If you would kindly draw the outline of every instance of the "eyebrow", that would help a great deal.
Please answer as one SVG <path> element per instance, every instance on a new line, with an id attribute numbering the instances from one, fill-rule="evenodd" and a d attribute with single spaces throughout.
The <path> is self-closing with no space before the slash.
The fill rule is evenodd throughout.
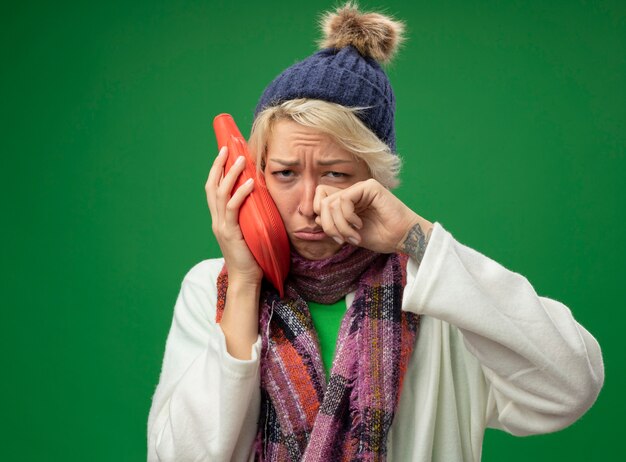
<path id="1" fill-rule="evenodd" d="M 317 162 L 317 165 L 326 166 L 347 163 L 352 163 L 352 161 L 344 159 L 331 159 L 329 160 L 321 160 Z M 269 159 L 270 162 L 278 163 L 278 164 L 289 167 L 296 166 L 300 166 L 300 160 L 291 161 L 283 159 L 273 159 Z"/>

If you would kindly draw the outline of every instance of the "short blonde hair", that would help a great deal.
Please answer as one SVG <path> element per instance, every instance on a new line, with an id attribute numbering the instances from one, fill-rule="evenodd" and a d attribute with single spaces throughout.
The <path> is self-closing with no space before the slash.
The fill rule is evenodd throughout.
<path id="1" fill-rule="evenodd" d="M 390 151 L 389 147 L 376 136 L 356 115 L 364 108 L 352 108 L 320 100 L 303 98 L 286 101 L 276 106 L 268 107 L 258 114 L 253 124 L 249 141 L 250 150 L 257 163 L 257 168 L 263 169 L 266 155 L 268 141 L 271 135 L 274 123 L 278 120 L 291 120 L 304 126 L 316 129 L 331 136 L 334 140 L 358 159 L 362 160 L 366 163 L 373 178 L 387 188 L 393 188 L 399 185 L 398 177 L 401 165 L 401 159 Z"/>

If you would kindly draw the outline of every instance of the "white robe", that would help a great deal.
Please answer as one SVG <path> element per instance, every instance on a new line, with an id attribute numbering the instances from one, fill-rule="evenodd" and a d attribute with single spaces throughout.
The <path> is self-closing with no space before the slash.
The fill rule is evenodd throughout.
<path id="1" fill-rule="evenodd" d="M 552 432 L 572 424 L 593 404 L 603 384 L 604 372 L 600 348 L 594 337 L 575 321 L 569 309 L 558 301 L 537 295 L 527 279 L 455 240 L 449 232 L 436 222 L 421 264 L 409 259 L 402 309 L 422 315 L 416 346 L 408 367 L 399 404 L 388 438 L 388 461 L 480 461 L 485 427 L 499 428 L 515 435 L 525 435 Z M 251 360 L 238 360 L 228 354 L 223 333 L 215 321 L 216 281 L 223 264 L 222 258 L 201 261 L 190 270 L 183 280 L 166 346 L 162 370 L 148 419 L 148 461 L 251 461 L 260 403 L 259 376 L 260 337 L 253 346 Z M 355 294 L 347 294 L 346 303 L 349 307 Z"/>

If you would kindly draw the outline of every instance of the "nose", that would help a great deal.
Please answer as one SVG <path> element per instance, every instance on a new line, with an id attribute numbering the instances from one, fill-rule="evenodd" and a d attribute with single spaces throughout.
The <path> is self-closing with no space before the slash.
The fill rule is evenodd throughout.
<path id="1" fill-rule="evenodd" d="M 301 197 L 297 209 L 298 213 L 303 216 L 309 218 L 315 218 L 316 216 L 314 209 L 314 200 L 317 184 L 313 181 L 306 181 L 304 185 L 303 191 L 301 191 Z"/>

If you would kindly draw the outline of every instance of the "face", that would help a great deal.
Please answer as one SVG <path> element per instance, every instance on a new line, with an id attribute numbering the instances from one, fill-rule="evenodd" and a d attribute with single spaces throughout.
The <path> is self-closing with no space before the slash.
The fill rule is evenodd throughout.
<path id="1" fill-rule="evenodd" d="M 336 143 L 330 136 L 313 129 L 289 120 L 282 120 L 275 123 L 267 147 L 264 174 L 268 190 L 276 204 L 292 244 L 296 251 L 305 258 L 313 260 L 323 259 L 334 255 L 342 246 L 322 232 L 322 228 L 315 222 L 316 215 L 313 210 L 313 202 L 317 185 L 327 185 L 342 189 L 371 177 L 369 170 L 364 161 L 358 160 L 349 152 Z"/>

